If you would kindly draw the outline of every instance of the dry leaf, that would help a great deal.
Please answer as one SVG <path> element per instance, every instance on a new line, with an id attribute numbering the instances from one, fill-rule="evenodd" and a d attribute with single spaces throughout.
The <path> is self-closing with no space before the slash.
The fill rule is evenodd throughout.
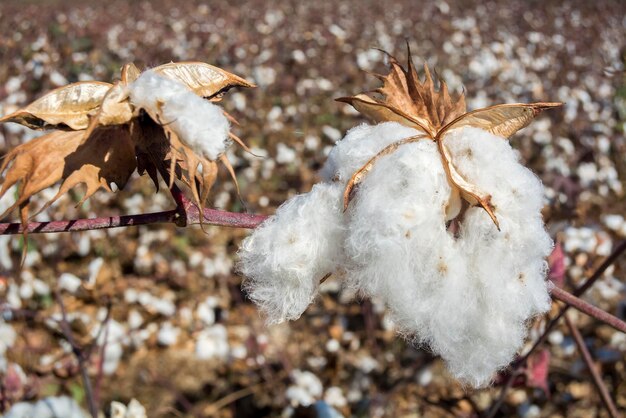
<path id="1" fill-rule="evenodd" d="M 420 81 L 412 61 L 410 52 L 406 71 L 393 56 L 389 56 L 390 72 L 386 75 L 376 75 L 384 84 L 374 92 L 381 94 L 382 98 L 373 98 L 364 94 L 337 99 L 339 101 L 351 104 L 355 109 L 376 122 L 394 121 L 423 132 L 437 144 L 448 179 L 454 191 L 458 191 L 463 199 L 473 205 L 481 205 L 499 229 L 499 224 L 493 207 L 490 202 L 491 196 L 464 179 L 454 166 L 454 162 L 445 144 L 445 134 L 451 130 L 468 126 L 479 128 L 501 137 L 508 138 L 520 129 L 527 126 L 542 110 L 562 105 L 558 103 L 508 104 L 494 106 L 466 113 L 464 95 L 454 98 L 449 94 L 447 86 L 443 80 L 439 80 L 439 89 L 427 66 L 424 66 L 424 81 Z M 344 194 L 344 211 L 349 205 L 354 189 L 371 169 L 378 157 L 394 152 L 400 145 L 414 141 L 412 137 L 393 143 L 382 150 L 355 173 L 347 184 Z"/>
<path id="2" fill-rule="evenodd" d="M 8 153 L 0 169 L 0 173 L 6 172 L 0 195 L 3 196 L 11 186 L 20 182 L 18 196 L 13 205 L 2 214 L 0 218 L 4 217 L 14 209 L 28 202 L 34 194 L 62 180 L 63 182 L 56 196 L 44 205 L 43 210 L 76 185 L 82 183 L 86 184 L 86 192 L 80 204 L 101 187 L 110 191 L 109 183 L 115 183 L 119 188 L 123 187 L 135 168 L 134 148 L 125 129 L 114 128 L 96 130 L 87 140 L 83 141 L 84 131 L 63 132 L 65 131 L 56 131 L 30 141 L 17 147 Z"/>
<path id="3" fill-rule="evenodd" d="M 214 100 L 220 100 L 222 95 L 231 88 L 236 87 L 255 87 L 255 85 L 240 77 L 214 66 L 199 62 L 181 62 L 177 63 L 169 63 L 153 68 L 152 71 L 171 79 L 181 82 L 196 94 L 202 97 Z"/>
<path id="4" fill-rule="evenodd" d="M 111 128 L 100 128 L 96 130 L 72 153 L 66 157 L 62 176 L 64 180 L 56 196 L 51 199 L 42 209 L 49 207 L 54 201 L 74 187 L 81 184 L 85 184 L 85 193 L 78 204 L 80 205 L 100 188 L 111 192 L 110 184 L 115 183 L 118 189 L 122 189 L 136 168 L 136 161 L 134 153 L 134 145 L 131 140 L 129 132 L 125 127 L 113 127 Z"/>
<path id="5" fill-rule="evenodd" d="M 444 127 L 438 134 L 439 138 L 451 130 L 467 126 L 480 128 L 493 134 L 505 138 L 509 138 L 518 131 L 528 125 L 538 114 L 547 109 L 561 106 L 561 103 L 546 103 L 541 102 L 529 104 L 502 104 L 476 110 L 462 115 Z"/>
<path id="6" fill-rule="evenodd" d="M 0 123 L 13 122 L 19 123 L 33 129 L 46 129 L 50 128 L 78 130 L 85 129 L 89 126 L 89 114 L 97 109 L 112 85 L 108 83 L 90 81 L 75 83 L 56 89 L 37 100 L 26 107 L 6 116 L 0 118 Z"/>

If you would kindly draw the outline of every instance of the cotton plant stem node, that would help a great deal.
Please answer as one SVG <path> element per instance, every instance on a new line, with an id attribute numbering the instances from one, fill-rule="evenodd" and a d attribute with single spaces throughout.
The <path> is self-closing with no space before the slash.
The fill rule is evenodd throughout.
<path id="1" fill-rule="evenodd" d="M 554 246 L 542 221 L 543 187 L 538 178 L 520 163 L 518 155 L 505 140 L 530 123 L 542 110 L 555 107 L 560 103 L 508 104 L 467 112 L 464 95 L 452 96 L 445 83 L 434 78 L 426 65 L 421 80 L 409 56 L 407 69 L 390 55 L 388 75 L 375 75 L 383 84 L 373 95 L 361 94 L 340 99 L 378 124 L 353 127 L 332 149 L 321 173 L 323 180 L 313 190 L 288 200 L 241 244 L 238 268 L 245 278 L 244 286 L 249 296 L 265 313 L 270 324 L 298 318 L 316 297 L 321 278 L 331 272 L 360 295 L 384 300 L 397 330 L 411 342 L 428 347 L 445 360 L 451 373 L 465 384 L 478 388 L 490 384 L 493 375 L 511 362 L 525 340 L 529 320 L 550 310 L 551 301 L 546 282 L 547 258 Z"/>

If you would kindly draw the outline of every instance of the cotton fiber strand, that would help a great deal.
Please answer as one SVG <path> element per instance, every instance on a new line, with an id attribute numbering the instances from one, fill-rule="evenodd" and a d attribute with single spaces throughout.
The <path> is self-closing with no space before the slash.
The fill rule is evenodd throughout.
<path id="1" fill-rule="evenodd" d="M 247 278 L 243 285 L 249 296 L 267 314 L 268 322 L 275 323 L 298 318 L 314 298 L 320 281 L 326 274 L 334 272 L 338 269 L 343 259 L 342 246 L 344 231 L 341 206 L 343 189 L 340 184 L 316 184 L 309 193 L 296 196 L 286 202 L 277 209 L 276 214 L 262 224 L 242 243 L 239 253 L 240 260 L 239 270 Z"/>
<path id="2" fill-rule="evenodd" d="M 181 141 L 191 148 L 195 153 L 211 160 L 215 160 L 224 153 L 230 142 L 228 135 L 229 131 L 229 123 L 221 108 L 198 96 L 191 91 L 183 84 L 150 71 L 146 71 L 128 87 L 129 95 L 132 104 L 136 107 L 146 109 L 149 113 L 160 115 L 163 120 L 157 121 L 162 124 L 166 124 L 174 131 Z"/>

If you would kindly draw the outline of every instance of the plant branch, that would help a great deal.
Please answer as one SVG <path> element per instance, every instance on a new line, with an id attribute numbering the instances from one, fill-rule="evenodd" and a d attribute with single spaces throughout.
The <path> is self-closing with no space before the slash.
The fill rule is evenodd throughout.
<path id="1" fill-rule="evenodd" d="M 569 316 L 564 314 L 565 321 L 576 344 L 591 374 L 593 381 L 608 412 L 612 418 L 622 417 L 621 416 L 616 407 L 600 374 L 586 345 L 580 332 Z"/>
<path id="2" fill-rule="evenodd" d="M 73 353 L 76 357 L 78 361 L 84 388 L 91 416 L 94 418 L 98 418 L 98 407 L 95 400 L 92 387 L 87 368 L 88 359 L 83 350 L 75 341 L 67 316 L 66 310 L 60 293 L 57 289 L 55 292 L 55 297 L 60 307 L 62 317 L 59 323 L 62 333 L 65 338 L 70 345 Z"/>
<path id="3" fill-rule="evenodd" d="M 555 299 L 565 303 L 592 317 L 601 321 L 621 332 L 626 333 L 626 322 L 625 322 L 603 310 L 561 289 L 550 282 L 549 284 L 551 296 Z"/>
<path id="4" fill-rule="evenodd" d="M 185 216 L 181 216 L 180 210 L 172 210 L 152 213 L 109 217 L 43 222 L 30 222 L 24 225 L 20 223 L 0 223 L 0 235 L 10 235 L 28 233 L 28 234 L 66 232 L 73 232 L 112 228 L 164 223 L 173 223 L 179 226 L 185 226 L 200 223 L 200 211 L 195 204 L 189 201 Z M 241 228 L 255 228 L 268 217 L 263 215 L 230 212 L 205 208 L 203 212 L 204 216 L 203 224 Z"/>
<path id="5" fill-rule="evenodd" d="M 587 291 L 604 273 L 626 250 L 626 240 L 620 242 L 613 251 L 594 272 L 587 280 L 572 293 L 574 296 L 579 297 Z M 566 311 L 570 308 L 570 305 L 565 305 L 559 312 L 546 326 L 542 334 L 538 339 L 518 363 L 518 366 L 523 365 L 535 349 L 544 342 L 551 331 L 558 322 L 564 315 Z"/>

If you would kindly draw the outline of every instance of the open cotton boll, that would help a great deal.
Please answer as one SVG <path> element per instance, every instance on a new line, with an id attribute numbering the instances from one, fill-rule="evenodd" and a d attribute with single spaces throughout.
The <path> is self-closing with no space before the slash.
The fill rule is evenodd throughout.
<path id="1" fill-rule="evenodd" d="M 326 274 L 334 272 L 343 261 L 342 245 L 344 232 L 342 207 L 341 209 L 343 187 L 339 184 L 323 184 L 316 184 L 310 192 L 291 198 L 277 209 L 276 214 L 262 224 L 248 237 L 243 241 L 238 254 L 240 258 L 238 269 L 247 278 L 243 285 L 249 296 L 267 315 L 269 323 L 277 323 L 298 318 L 314 298 L 320 281 Z"/>
<path id="2" fill-rule="evenodd" d="M 346 255 L 350 262 L 346 270 L 351 283 L 367 295 L 382 297 L 388 306 L 401 332 L 427 346 L 442 357 L 455 377 L 475 387 L 487 385 L 495 372 L 508 364 L 523 343 L 528 319 L 548 309 L 550 304 L 545 283 L 545 258 L 553 244 L 544 229 L 540 214 L 542 187 L 534 174 L 519 164 L 517 154 L 504 140 L 477 129 L 458 132 L 446 140 L 459 171 L 470 182 L 491 194 L 501 228 L 499 232 L 483 208 L 469 207 L 462 220 L 460 235 L 456 238 L 446 230 L 445 208 L 452 193 L 435 144 L 428 140 L 402 146 L 394 153 L 379 159 L 361 184 L 348 212 L 349 222 L 345 247 Z M 517 197 L 525 199 L 524 203 L 516 202 Z"/>
<path id="3" fill-rule="evenodd" d="M 471 338 L 471 328 L 478 325 L 479 310 L 475 300 L 475 288 L 464 278 L 469 264 L 461 255 L 452 235 L 447 232 L 445 222 L 445 208 L 452 192 L 434 142 L 427 140 L 401 147 L 395 153 L 381 158 L 362 183 L 348 213 L 349 223 L 345 247 L 347 257 L 351 260 L 346 272 L 352 284 L 369 296 L 376 295 L 384 300 L 401 332 L 423 344 L 427 344 L 446 359 L 452 356 L 465 354 L 463 347 L 467 346 Z"/>
<path id="4" fill-rule="evenodd" d="M 345 183 L 350 179 L 354 172 L 361 168 L 371 158 L 388 145 L 399 140 L 419 134 L 419 131 L 394 122 L 386 122 L 375 125 L 362 124 L 349 130 L 343 139 L 337 142 L 331 151 L 325 164 L 321 171 L 322 178 L 326 181 L 337 181 Z"/>
<path id="5" fill-rule="evenodd" d="M 198 96 L 181 83 L 159 75 L 151 71 L 146 71 L 127 87 L 131 103 L 136 107 L 146 109 L 149 113 L 161 115 L 162 119 L 159 123 L 168 124 L 184 144 L 188 146 L 197 154 L 214 161 L 223 153 L 230 144 L 229 136 L 229 123 L 221 108 Z"/>

